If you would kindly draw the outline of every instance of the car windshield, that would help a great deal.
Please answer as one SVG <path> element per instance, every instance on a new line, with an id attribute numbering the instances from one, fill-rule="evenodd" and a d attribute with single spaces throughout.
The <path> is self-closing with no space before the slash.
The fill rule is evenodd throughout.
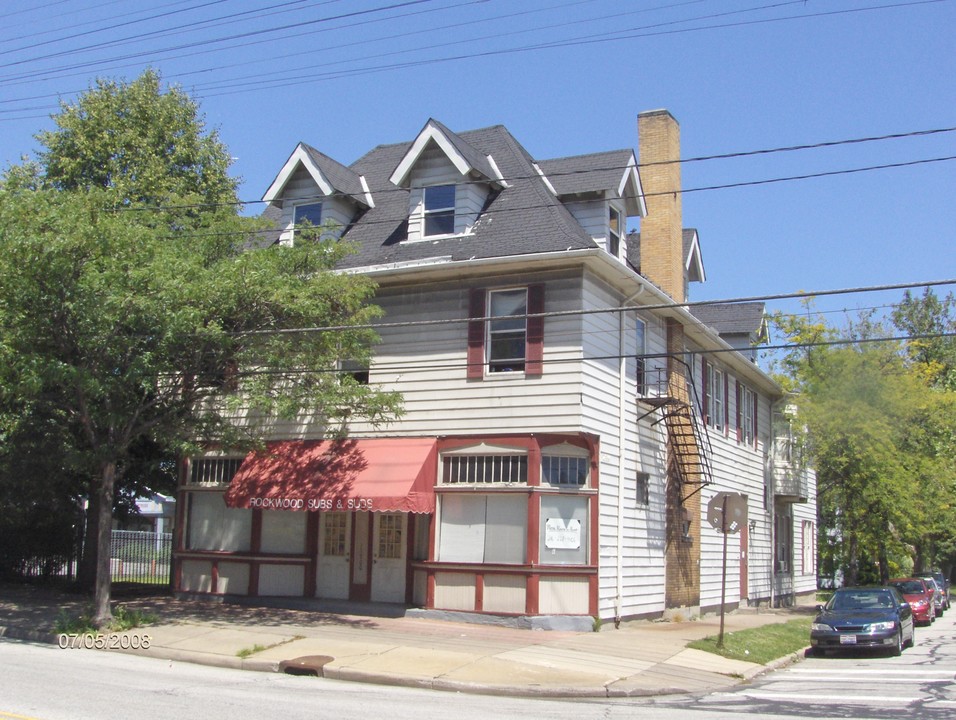
<path id="1" fill-rule="evenodd" d="M 904 581 L 892 583 L 902 594 L 923 594 L 925 591 L 923 583 L 915 580 L 911 580 L 909 581 Z"/>
<path id="2" fill-rule="evenodd" d="M 881 608 L 886 609 L 895 607 L 891 591 L 882 590 L 872 591 L 860 590 L 862 591 L 840 591 L 834 594 L 828 607 L 832 610 L 847 610 Z"/>

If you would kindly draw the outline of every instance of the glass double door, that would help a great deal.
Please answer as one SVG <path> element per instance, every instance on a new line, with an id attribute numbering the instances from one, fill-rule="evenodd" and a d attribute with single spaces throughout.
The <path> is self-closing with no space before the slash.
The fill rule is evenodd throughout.
<path id="1" fill-rule="evenodd" d="M 316 595 L 321 598 L 382 602 L 405 603 L 407 568 L 407 515 L 402 513 L 338 512 L 322 512 L 320 516 L 318 559 L 316 579 Z"/>

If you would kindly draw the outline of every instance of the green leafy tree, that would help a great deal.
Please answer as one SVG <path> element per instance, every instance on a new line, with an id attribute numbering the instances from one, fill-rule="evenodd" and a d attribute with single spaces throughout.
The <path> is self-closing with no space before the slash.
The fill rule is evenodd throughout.
<path id="1" fill-rule="evenodd" d="M 196 103 L 178 87 L 164 88 L 157 72 L 149 70 L 132 82 L 124 83 L 108 80 L 97 80 L 95 87 L 72 103 L 62 103 L 59 113 L 53 116 L 55 129 L 39 133 L 36 137 L 44 149 L 39 154 L 39 166 L 44 181 L 57 190 L 109 189 L 118 202 L 143 208 L 163 206 L 190 199 L 203 206 L 204 212 L 221 207 L 227 212 L 233 212 L 238 182 L 228 174 L 230 156 L 215 131 L 208 131 Z"/>
<path id="2" fill-rule="evenodd" d="M 920 297 L 907 291 L 892 315 L 894 325 L 908 336 L 905 355 L 908 368 L 933 391 L 920 405 L 919 413 L 910 427 L 907 450 L 922 459 L 913 469 L 913 483 L 919 490 L 915 497 L 919 505 L 919 532 L 914 538 L 916 570 L 926 570 L 937 565 L 949 573 L 956 558 L 956 472 L 956 298 L 951 294 L 941 299 L 928 287 Z"/>
<path id="3" fill-rule="evenodd" d="M 369 325 L 380 312 L 370 302 L 375 286 L 365 278 L 331 272 L 350 247 L 323 236 L 320 229 L 299 233 L 295 247 L 256 247 L 257 222 L 220 209 L 232 186 L 214 182 L 207 197 L 218 211 L 164 212 L 162 203 L 202 190 L 201 185 L 173 188 L 164 196 L 150 158 L 122 162 L 123 152 L 101 155 L 116 160 L 115 170 L 97 175 L 97 166 L 59 157 L 69 149 L 90 150 L 82 145 L 60 145 L 49 135 L 42 161 L 46 175 L 25 167 L 9 174 L 0 189 L 0 383 L 9 406 L 33 408 L 39 415 L 55 418 L 71 449 L 72 467 L 90 482 L 88 494 L 95 509 L 97 558 L 94 597 L 94 621 L 101 627 L 110 622 L 109 541 L 116 488 L 135 468 L 144 439 L 176 454 L 191 453 L 208 441 L 241 448 L 263 440 L 275 419 L 315 422 L 332 434 L 345 434 L 352 419 L 384 424 L 400 413 L 400 397 L 335 372 L 341 361 L 368 362 L 376 337 Z M 104 118 L 78 113 L 70 137 L 78 137 L 89 119 L 91 142 L 128 137 L 124 131 L 99 133 L 112 127 Z M 89 95 L 115 97 L 124 89 L 102 84 Z M 183 137 L 172 135 L 172 143 L 187 143 L 198 127 L 190 124 Z M 155 116 L 137 108 L 128 115 L 143 123 Z M 170 153 L 164 136 L 154 149 L 163 158 Z M 162 124 L 191 115 L 156 114 Z M 335 327 L 334 331 L 284 332 L 309 327 Z M 77 105 L 85 108 L 100 107 L 86 95 Z M 225 157 L 200 167 L 226 168 Z M 128 116 L 119 112 L 117 122 L 122 126 Z"/>
<path id="4" fill-rule="evenodd" d="M 812 312 L 796 317 L 777 317 L 776 325 L 795 346 L 776 366 L 787 374 L 782 380 L 798 393 L 801 419 L 806 423 L 807 443 L 817 471 L 821 567 L 841 571 L 847 583 L 885 581 L 889 575 L 921 568 L 952 524 L 950 471 L 946 470 L 946 455 L 940 451 L 952 435 L 953 418 L 951 401 L 927 385 L 925 368 L 908 361 L 909 345 L 886 339 L 892 332 L 867 313 L 848 323 L 839 333 L 851 342 L 834 343 L 837 332 Z"/>

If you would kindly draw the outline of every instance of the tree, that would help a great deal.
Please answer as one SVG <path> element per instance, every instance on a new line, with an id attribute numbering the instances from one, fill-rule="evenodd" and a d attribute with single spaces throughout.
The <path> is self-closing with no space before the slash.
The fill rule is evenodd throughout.
<path id="1" fill-rule="evenodd" d="M 79 97 L 75 103 L 61 103 L 60 113 L 53 116 L 56 129 L 39 133 L 36 137 L 44 148 L 38 156 L 44 182 L 59 190 L 91 190 L 97 188 L 109 190 L 120 203 L 145 207 L 167 206 L 190 199 L 202 206 L 205 213 L 218 208 L 232 214 L 235 209 L 237 181 L 228 175 L 230 156 L 215 131 L 207 131 L 197 104 L 178 87 L 163 88 L 159 74 L 150 69 L 130 84 L 98 79 L 94 88 Z"/>
<path id="2" fill-rule="evenodd" d="M 922 461 L 914 470 L 914 481 L 922 490 L 916 498 L 920 505 L 919 526 L 922 532 L 914 540 L 917 570 L 928 569 L 933 565 L 941 565 L 949 571 L 956 557 L 956 472 L 956 336 L 956 298 L 951 294 L 941 299 L 928 287 L 920 298 L 907 291 L 892 315 L 894 326 L 911 336 L 906 345 L 905 359 L 910 370 L 933 391 L 920 409 L 921 413 L 910 426 L 908 450 L 919 455 Z"/>
<path id="3" fill-rule="evenodd" d="M 344 433 L 353 418 L 383 424 L 400 412 L 400 397 L 335 372 L 341 360 L 368 362 L 376 337 L 369 324 L 379 313 L 369 302 L 375 287 L 365 278 L 331 272 L 349 248 L 318 230 L 298 233 L 295 247 L 256 247 L 252 240 L 262 223 L 238 216 L 234 207 L 207 212 L 163 205 L 192 193 L 203 194 L 203 183 L 170 184 L 165 195 L 149 153 L 130 159 L 124 151 L 128 118 L 137 127 L 155 117 L 164 125 L 170 118 L 189 119 L 192 105 L 182 114 L 142 111 L 138 81 L 127 88 L 102 83 L 77 103 L 82 112 L 65 111 L 70 138 L 106 136 L 104 153 L 83 144 L 62 144 L 49 134 L 39 173 L 22 168 L 8 175 L 0 190 L 0 384 L 13 403 L 58 418 L 97 511 L 97 560 L 93 620 L 101 627 L 111 622 L 109 559 L 110 523 L 117 485 L 127 476 L 144 439 L 177 454 L 191 453 L 208 441 L 239 448 L 261 441 L 274 419 L 306 418 L 333 433 Z M 135 106 L 126 114 L 106 102 L 105 106 L 118 117 L 116 129 L 94 109 L 116 96 Z M 169 135 L 154 129 L 138 136 L 155 142 L 155 157 L 179 156 L 165 144 Z M 115 163 L 107 174 L 97 174 L 97 164 L 59 156 L 73 150 Z M 184 170 L 206 177 L 229 165 L 224 157 Z M 183 122 L 184 130 L 170 141 L 192 147 L 197 124 Z M 222 200 L 234 186 L 213 181 L 205 198 Z M 290 328 L 335 327 L 335 331 L 286 333 Z M 151 89 L 144 97 L 166 102 L 166 96 Z M 107 152 L 115 136 L 119 151 Z M 149 73 L 141 85 L 154 87 Z"/>
<path id="4" fill-rule="evenodd" d="M 215 131 L 207 131 L 197 104 L 177 87 L 163 88 L 159 74 L 150 69 L 130 83 L 101 80 L 73 103 L 61 103 L 60 112 L 52 116 L 55 127 L 36 136 L 41 146 L 39 161 L 9 168 L 3 182 L 8 189 L 33 190 L 43 188 L 72 192 L 98 189 L 107 193 L 102 202 L 136 211 L 137 223 L 176 229 L 208 230 L 217 217 L 235 216 L 237 181 L 228 175 L 230 156 Z M 79 577 L 81 587 L 93 587 L 97 557 L 95 540 L 97 527 L 95 516 L 88 523 Z M 141 465 L 169 460 L 168 453 L 147 438 L 140 439 L 141 448 L 153 447 L 158 454 L 152 458 L 141 457 Z M 128 496 L 135 488 L 121 485 L 119 496 Z M 97 498 L 90 497 L 91 509 L 95 511 Z M 17 409 L 21 415 L 29 406 Z"/>
<path id="5" fill-rule="evenodd" d="M 811 312 L 803 317 L 777 317 L 777 325 L 796 346 L 777 365 L 787 372 L 783 382 L 799 393 L 800 416 L 806 424 L 807 443 L 817 471 L 821 565 L 841 570 L 847 583 L 886 580 L 891 573 L 908 572 L 929 563 L 942 537 L 952 537 L 954 516 L 951 507 L 953 454 L 941 451 L 954 436 L 953 401 L 929 386 L 924 365 L 910 361 L 912 350 L 908 344 L 887 340 L 890 330 L 870 314 L 863 314 L 839 332 L 849 343 L 833 343 L 838 333 Z"/>
<path id="6" fill-rule="evenodd" d="M 915 372 L 921 375 L 930 386 L 943 390 L 956 391 L 956 298 L 951 294 L 940 300 L 931 289 L 926 288 L 922 297 L 914 297 L 910 291 L 905 292 L 903 300 L 894 311 L 892 316 L 894 325 L 912 338 L 906 344 L 907 358 Z"/>

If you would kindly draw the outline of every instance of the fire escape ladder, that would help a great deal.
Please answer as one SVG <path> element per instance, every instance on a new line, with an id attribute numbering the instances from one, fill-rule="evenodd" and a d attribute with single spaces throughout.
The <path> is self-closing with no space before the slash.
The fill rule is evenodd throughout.
<path id="1" fill-rule="evenodd" d="M 680 484 L 681 502 L 686 501 L 712 481 L 712 449 L 706 425 L 699 410 L 701 405 L 694 385 L 684 362 L 677 360 L 684 367 L 683 371 L 676 369 L 668 373 L 659 385 L 659 392 L 642 400 L 653 407 L 646 415 L 659 409 L 661 416 L 654 424 L 664 422 L 667 432 L 669 451 L 669 464 Z"/>

